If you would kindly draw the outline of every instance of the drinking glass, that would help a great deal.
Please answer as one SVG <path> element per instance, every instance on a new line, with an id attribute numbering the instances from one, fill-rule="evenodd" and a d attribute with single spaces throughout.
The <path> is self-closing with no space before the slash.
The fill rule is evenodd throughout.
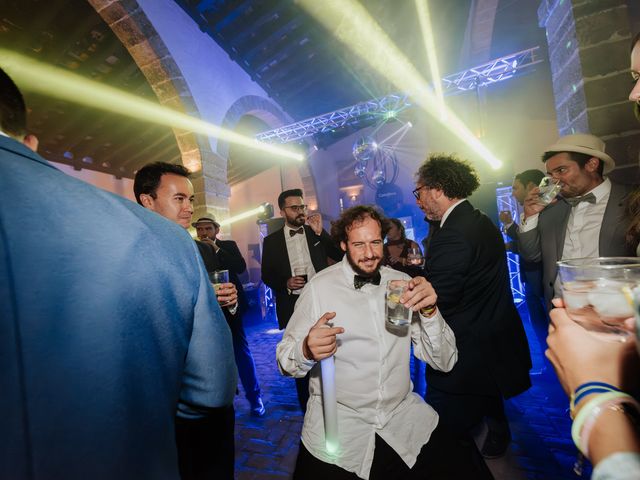
<path id="1" fill-rule="evenodd" d="M 404 280 L 391 280 L 387 282 L 385 296 L 385 304 L 386 322 L 391 326 L 405 326 L 410 323 L 412 315 L 412 310 L 406 307 L 400 303 L 400 298 L 405 291 L 408 285 L 408 282 Z"/>
<path id="2" fill-rule="evenodd" d="M 549 176 L 544 176 L 539 185 L 539 198 L 538 203 L 546 206 L 552 202 L 559 193 L 562 187 L 559 181 L 560 180 L 556 180 Z"/>
<path id="3" fill-rule="evenodd" d="M 308 280 L 308 277 L 306 267 L 294 267 L 294 276 L 298 276 L 303 278 L 306 284 Z"/>
<path id="4" fill-rule="evenodd" d="M 623 327 L 625 320 L 634 317 L 634 310 L 630 301 L 631 291 L 640 284 L 640 258 L 632 257 L 602 257 L 600 258 L 590 258 L 574 259 L 558 262 L 558 266 L 563 300 L 569 316 L 576 322 L 602 339 L 625 342 L 629 337 L 630 332 Z"/>
<path id="5" fill-rule="evenodd" d="M 209 273 L 209 278 L 213 286 L 216 293 L 217 294 L 221 284 L 225 283 L 229 283 L 229 270 L 217 270 Z"/>
<path id="6" fill-rule="evenodd" d="M 424 258 L 419 248 L 409 248 L 407 258 L 407 264 L 413 266 L 417 266 L 421 267 L 424 263 Z"/>

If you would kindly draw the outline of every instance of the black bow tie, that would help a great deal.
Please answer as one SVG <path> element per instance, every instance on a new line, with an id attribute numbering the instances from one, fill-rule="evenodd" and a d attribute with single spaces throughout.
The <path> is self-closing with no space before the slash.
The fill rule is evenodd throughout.
<path id="1" fill-rule="evenodd" d="M 296 230 L 290 229 L 289 232 L 290 236 L 292 237 L 297 234 L 303 234 L 304 230 L 303 227 L 301 227 Z"/>
<path id="2" fill-rule="evenodd" d="M 365 284 L 369 283 L 375 285 L 380 285 L 381 277 L 380 272 L 376 272 L 376 274 L 372 276 L 366 276 L 368 277 L 358 275 L 354 275 L 354 286 L 356 290 L 362 288 Z"/>
<path id="3" fill-rule="evenodd" d="M 581 196 L 577 197 L 565 198 L 565 201 L 572 207 L 576 207 L 579 203 L 583 202 L 587 202 L 593 204 L 597 203 L 596 202 L 596 198 L 594 194 L 592 193 L 588 193 L 588 194 Z"/>

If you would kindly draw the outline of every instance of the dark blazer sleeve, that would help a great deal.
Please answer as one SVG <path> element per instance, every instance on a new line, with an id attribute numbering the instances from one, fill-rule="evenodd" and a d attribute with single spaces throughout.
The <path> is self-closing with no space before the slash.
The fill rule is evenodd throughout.
<path id="1" fill-rule="evenodd" d="M 444 310 L 455 309 L 464 293 L 464 287 L 469 268 L 473 260 L 473 253 L 471 245 L 456 230 L 443 228 L 431 239 L 430 250 L 431 254 L 428 259 L 427 268 L 427 278 L 434 287 L 438 296 L 437 302 Z"/>
<path id="2" fill-rule="evenodd" d="M 287 289 L 286 283 L 290 276 L 290 269 L 287 258 L 282 258 L 282 248 L 279 248 L 279 241 L 284 239 L 277 238 L 275 233 L 264 238 L 261 268 L 261 278 L 264 283 L 273 290 L 279 293 L 286 293 Z M 286 254 L 286 246 L 284 251 Z"/>
<path id="3" fill-rule="evenodd" d="M 219 241 L 219 249 L 217 253 L 217 256 L 221 264 L 225 266 L 229 270 L 238 275 L 243 273 L 246 269 L 246 263 L 235 241 L 226 240 L 224 241 Z"/>
<path id="4" fill-rule="evenodd" d="M 330 236 L 327 231 L 323 229 L 319 237 L 322 244 L 328 256 L 337 262 L 341 261 L 344 253 L 340 247 L 334 243 L 333 239 Z"/>

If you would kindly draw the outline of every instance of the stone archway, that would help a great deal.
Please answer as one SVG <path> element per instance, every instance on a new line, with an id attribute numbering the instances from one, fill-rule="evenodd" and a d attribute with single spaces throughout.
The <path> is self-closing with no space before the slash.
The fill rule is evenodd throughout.
<path id="1" fill-rule="evenodd" d="M 138 4 L 137 0 L 120 1 L 116 0 L 88 0 L 89 2 L 117 36 L 128 51 L 146 78 L 161 104 L 175 110 L 194 116 L 199 117 L 199 113 L 188 86 L 180 70 L 160 36 Z M 197 136 L 191 132 L 173 128 L 183 164 L 193 172 L 202 171 L 202 158 Z"/>
<path id="2" fill-rule="evenodd" d="M 253 95 L 247 95 L 238 99 L 228 110 L 225 115 L 222 123 L 222 127 L 233 130 L 244 115 L 252 115 L 263 121 L 272 128 L 275 128 L 293 122 L 279 107 L 269 100 L 259 96 Z M 302 186 L 307 202 L 313 205 L 318 205 L 315 183 L 308 164 L 304 162 L 298 168 L 303 184 Z M 225 141 L 218 141 L 217 154 L 221 157 L 228 160 L 229 154 L 229 143 Z"/>

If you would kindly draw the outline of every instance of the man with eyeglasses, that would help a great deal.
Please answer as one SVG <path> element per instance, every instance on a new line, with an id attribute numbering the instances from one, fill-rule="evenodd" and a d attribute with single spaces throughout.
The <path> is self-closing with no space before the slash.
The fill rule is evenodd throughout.
<path id="1" fill-rule="evenodd" d="M 343 252 L 332 240 L 328 233 L 323 229 L 321 216 L 317 214 L 307 217 L 307 210 L 301 189 L 290 189 L 282 192 L 277 199 L 280 212 L 285 221 L 285 226 L 264 238 L 261 271 L 262 281 L 274 291 L 276 302 L 276 310 L 279 328 L 284 330 L 293 312 L 295 304 L 306 282 L 315 274 L 328 266 L 328 257 L 336 261 L 342 260 Z M 295 378 L 298 398 L 302 411 L 306 411 L 306 404 L 309 397 L 308 378 Z"/>

